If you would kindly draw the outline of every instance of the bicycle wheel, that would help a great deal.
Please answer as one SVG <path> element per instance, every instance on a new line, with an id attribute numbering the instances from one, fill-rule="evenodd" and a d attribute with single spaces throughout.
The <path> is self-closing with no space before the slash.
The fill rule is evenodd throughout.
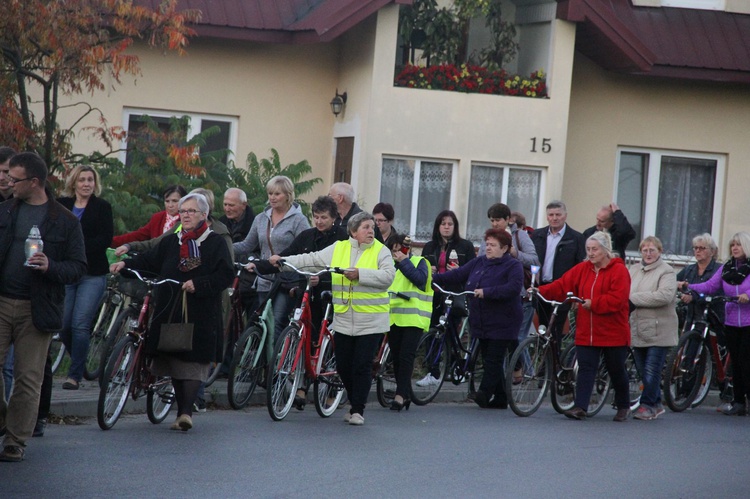
<path id="1" fill-rule="evenodd" d="M 120 295 L 114 293 L 106 295 L 96 322 L 92 330 L 88 352 L 83 375 L 86 380 L 93 380 L 97 379 L 101 372 L 103 366 L 102 357 L 102 352 L 106 347 L 108 336 L 113 330 L 114 325 L 122 307 L 122 300 Z"/>
<path id="2" fill-rule="evenodd" d="M 218 378 L 222 371 L 222 369 L 226 370 L 231 365 L 231 361 L 235 346 L 234 342 L 238 341 L 244 329 L 244 322 L 242 318 L 242 314 L 236 314 L 233 308 L 230 314 L 229 318 L 223 332 L 221 350 L 221 357 L 217 362 L 213 363 L 210 373 L 205 383 L 206 388 L 211 386 Z M 228 376 L 228 371 L 224 373 Z"/>
<path id="3" fill-rule="evenodd" d="M 711 357 L 712 357 L 708 349 L 703 349 L 706 351 L 706 355 L 709 357 L 705 364 L 704 370 L 702 374 L 700 384 L 695 397 L 691 405 L 691 409 L 701 405 L 707 397 L 710 390 L 714 373 L 714 365 Z"/>
<path id="4" fill-rule="evenodd" d="M 445 332 L 434 328 L 420 338 L 415 355 L 414 368 L 411 378 L 412 401 L 417 405 L 425 405 L 434 399 L 440 390 L 449 369 L 449 355 L 445 339 Z"/>
<path id="5" fill-rule="evenodd" d="M 104 369 L 97 408 L 97 421 L 102 430 L 111 429 L 117 421 L 125 406 L 134 376 L 133 368 L 136 361 L 136 347 L 133 338 L 126 337 L 116 345 Z"/>
<path id="6" fill-rule="evenodd" d="M 629 389 L 630 407 L 631 411 L 635 411 L 640 406 L 640 399 L 643 388 L 642 377 L 636 365 L 632 349 L 629 349 L 628 355 L 626 359 L 625 367 L 629 382 Z"/>
<path id="7" fill-rule="evenodd" d="M 232 361 L 230 365 L 227 392 L 229 402 L 232 407 L 237 410 L 244 408 L 249 402 L 252 395 L 262 374 L 262 370 L 265 366 L 265 355 L 258 356 L 258 352 L 261 347 L 264 332 L 257 326 L 253 325 L 244 332 L 235 346 Z"/>
<path id="8" fill-rule="evenodd" d="M 587 409 L 587 417 L 593 417 L 604 407 L 610 395 L 611 389 L 611 380 L 602 355 L 596 374 L 593 391 L 589 400 L 589 405 Z"/>
<path id="9" fill-rule="evenodd" d="M 113 323 L 110 333 L 107 335 L 105 344 L 100 353 L 100 366 L 105 367 L 109 358 L 114 348 L 125 336 L 127 332 L 132 330 L 139 316 L 139 310 L 132 306 L 129 306 L 121 311 L 117 316 Z M 100 388 L 103 383 L 103 378 L 100 374 L 99 380 Z"/>
<path id="10" fill-rule="evenodd" d="M 520 362 L 523 367 L 523 375 L 520 381 L 513 379 L 513 369 L 508 369 L 506 373 L 506 385 L 509 395 L 509 405 L 516 415 L 524 417 L 532 415 L 539 408 L 550 385 L 552 375 L 551 368 L 551 357 L 544 340 L 537 336 L 531 336 L 520 343 L 510 360 L 509 365 L 514 366 Z M 530 360 L 524 363 L 524 357 Z"/>
<path id="11" fill-rule="evenodd" d="M 51 368 L 53 374 L 58 370 L 62 362 L 63 356 L 64 358 L 65 348 L 60 336 L 59 333 L 54 333 L 49 349 L 49 354 L 51 358 L 52 362 Z"/>
<path id="12" fill-rule="evenodd" d="M 475 349 L 471 353 L 470 359 L 468 367 L 469 373 L 469 394 L 470 398 L 474 396 L 479 389 L 483 376 L 483 372 L 484 368 L 480 350 L 477 342 Z"/>
<path id="13" fill-rule="evenodd" d="M 318 359 L 317 370 L 314 383 L 314 399 L 316 410 L 321 417 L 329 417 L 335 412 L 343 396 L 344 390 L 343 384 L 336 370 L 336 363 L 333 345 L 330 337 L 324 335 L 318 354 Z"/>
<path id="14" fill-rule="evenodd" d="M 292 406 L 297 389 L 300 385 L 304 369 L 301 347 L 300 332 L 297 325 L 290 325 L 285 328 L 277 341 L 267 375 L 268 384 L 266 395 L 268 412 L 273 420 L 280 421 L 287 415 Z"/>
<path id="15" fill-rule="evenodd" d="M 172 407 L 175 397 L 175 393 L 171 380 L 162 378 L 152 385 L 147 392 L 147 415 L 150 422 L 154 424 L 158 424 L 164 421 Z"/>
<path id="16" fill-rule="evenodd" d="M 710 360 L 708 356 L 708 349 L 704 348 L 702 335 L 697 331 L 692 331 L 681 338 L 677 346 L 670 355 L 667 361 L 667 375 L 664 381 L 664 388 L 663 392 L 665 401 L 672 411 L 680 412 L 689 408 L 695 399 L 701 384 L 702 377 Z"/>
<path id="17" fill-rule="evenodd" d="M 396 394 L 396 381 L 391 350 L 386 345 L 383 357 L 380 362 L 380 367 L 376 376 L 376 389 L 378 401 L 382 407 L 389 408 Z"/>
<path id="18" fill-rule="evenodd" d="M 551 399 L 553 407 L 557 412 L 561 414 L 573 408 L 575 404 L 575 384 L 578 369 L 577 362 L 575 345 L 570 343 L 562 352 L 560 356 L 560 361 L 562 369 L 555 376 Z"/>

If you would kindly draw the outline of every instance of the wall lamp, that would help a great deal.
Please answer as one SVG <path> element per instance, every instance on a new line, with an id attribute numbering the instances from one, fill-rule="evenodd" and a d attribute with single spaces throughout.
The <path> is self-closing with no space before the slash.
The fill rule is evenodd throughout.
<path id="1" fill-rule="evenodd" d="M 330 102 L 331 109 L 333 113 L 336 117 L 341 113 L 347 100 L 347 93 L 339 94 L 336 88 L 336 93 L 334 98 Z"/>

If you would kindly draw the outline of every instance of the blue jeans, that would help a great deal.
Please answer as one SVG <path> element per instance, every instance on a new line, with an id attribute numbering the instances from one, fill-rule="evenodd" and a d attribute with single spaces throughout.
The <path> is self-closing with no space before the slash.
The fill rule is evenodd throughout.
<path id="1" fill-rule="evenodd" d="M 9 399 L 13 384 L 13 366 L 14 358 L 13 351 L 14 353 L 13 345 L 11 345 L 2 368 L 4 387 L 5 385 L 5 398 L 6 402 Z"/>
<path id="2" fill-rule="evenodd" d="M 84 276 L 77 284 L 66 285 L 63 327 L 60 334 L 64 345 L 71 357 L 71 364 L 68 373 L 68 377 L 80 382 L 83 376 L 89 345 L 92 326 L 106 288 L 106 275 L 100 276 Z"/>
<path id="3" fill-rule="evenodd" d="M 643 390 L 640 400 L 642 404 L 652 408 L 661 403 L 661 379 L 666 357 L 669 347 L 651 346 L 653 347 L 633 347 L 634 358 L 637 367 L 642 376 Z"/>

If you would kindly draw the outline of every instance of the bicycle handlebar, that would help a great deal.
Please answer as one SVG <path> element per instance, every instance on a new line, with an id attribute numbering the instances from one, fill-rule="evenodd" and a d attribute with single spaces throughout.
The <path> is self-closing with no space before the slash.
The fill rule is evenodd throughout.
<path id="1" fill-rule="evenodd" d="M 441 287 L 437 284 L 433 282 L 432 285 L 435 288 L 439 291 L 446 294 L 453 296 L 471 295 L 472 296 L 474 295 L 474 291 L 470 291 L 454 292 L 446 290 Z"/>
<path id="2" fill-rule="evenodd" d="M 171 279 L 165 279 L 159 280 L 146 278 L 141 275 L 139 271 L 135 269 L 123 268 L 120 273 L 132 274 L 138 279 L 142 282 L 155 286 L 158 286 L 162 284 L 169 283 L 180 285 L 184 283 Z"/>
<path id="3" fill-rule="evenodd" d="M 279 259 L 279 263 L 282 267 L 285 266 L 289 267 L 296 272 L 302 275 L 310 277 L 322 275 L 322 274 L 332 272 L 330 273 L 344 274 L 346 271 L 354 269 L 345 268 L 325 266 L 324 268 L 316 272 L 311 272 L 303 270 L 289 263 L 283 259 Z"/>
<path id="4" fill-rule="evenodd" d="M 718 303 L 725 302 L 738 302 L 739 296 L 731 296 L 721 295 L 715 296 L 699 294 L 699 299 L 707 303 L 720 302 Z"/>
<path id="5" fill-rule="evenodd" d="M 553 306 L 561 305 L 568 302 L 573 301 L 580 303 L 584 303 L 584 299 L 576 296 L 571 292 L 566 293 L 566 298 L 562 301 L 549 300 L 544 297 L 538 290 L 538 288 L 532 288 L 529 294 L 534 294 L 543 301 Z"/>

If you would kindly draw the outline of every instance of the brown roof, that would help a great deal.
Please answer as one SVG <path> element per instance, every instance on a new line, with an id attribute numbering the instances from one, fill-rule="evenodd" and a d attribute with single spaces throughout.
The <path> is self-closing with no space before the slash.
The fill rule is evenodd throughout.
<path id="1" fill-rule="evenodd" d="M 199 36 L 277 43 L 307 43 L 326 42 L 334 39 L 383 7 L 390 3 L 411 4 L 413 0 L 178 0 L 178 9 L 194 9 L 202 11 L 202 19 L 196 24 L 195 28 Z M 162 0 L 135 0 L 135 3 L 157 9 Z"/>
<path id="2" fill-rule="evenodd" d="M 750 83 L 750 15 L 707 10 L 653 7 L 634 7 L 630 0 L 558 0 L 557 18 L 577 22 L 576 48 L 604 68 L 615 71 L 656 76 L 703 80 Z"/>

